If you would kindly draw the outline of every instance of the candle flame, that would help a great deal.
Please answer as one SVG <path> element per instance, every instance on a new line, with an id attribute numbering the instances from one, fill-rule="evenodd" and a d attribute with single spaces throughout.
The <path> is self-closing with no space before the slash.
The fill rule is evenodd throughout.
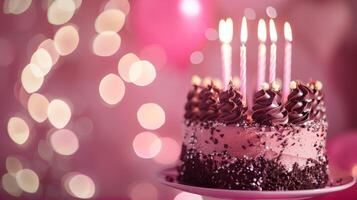
<path id="1" fill-rule="evenodd" d="M 277 33 L 275 24 L 273 20 L 274 19 L 270 19 L 269 23 L 270 39 L 272 42 L 277 42 Z"/>
<path id="2" fill-rule="evenodd" d="M 241 42 L 244 43 L 246 42 L 248 37 L 247 22 L 246 17 L 243 17 L 242 21 L 241 30 Z"/>
<path id="3" fill-rule="evenodd" d="M 285 22 L 284 25 L 284 35 L 286 40 L 291 42 L 293 40 L 292 36 L 292 32 L 290 24 L 287 22 Z"/>
<path id="4" fill-rule="evenodd" d="M 226 43 L 230 43 L 232 41 L 233 35 L 233 22 L 231 18 L 227 18 L 226 20 L 221 19 L 219 23 L 219 38 L 221 42 Z"/>
<path id="5" fill-rule="evenodd" d="M 265 42 L 267 38 L 267 34 L 266 25 L 265 21 L 262 19 L 260 19 L 258 23 L 258 38 L 260 42 Z"/>

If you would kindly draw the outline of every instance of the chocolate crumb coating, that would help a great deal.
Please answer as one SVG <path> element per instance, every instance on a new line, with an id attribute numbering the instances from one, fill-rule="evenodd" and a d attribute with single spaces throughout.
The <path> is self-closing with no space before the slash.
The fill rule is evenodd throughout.
<path id="1" fill-rule="evenodd" d="M 313 88 L 312 91 L 314 95 L 314 99 L 312 103 L 312 106 L 310 114 L 310 119 L 313 120 L 326 120 L 326 110 L 324 98 L 325 97 L 322 91 L 315 88 L 315 87 L 311 87 Z M 309 84 L 313 86 L 315 83 L 313 82 Z"/>
<path id="2" fill-rule="evenodd" d="M 296 124 L 304 124 L 310 120 L 310 115 L 312 107 L 312 103 L 314 99 L 314 95 L 311 89 L 307 86 L 299 82 L 298 82 L 296 88 L 292 90 L 288 97 L 288 99 L 285 106 L 288 111 L 289 115 L 289 123 Z"/>
<path id="3" fill-rule="evenodd" d="M 326 186 L 329 180 L 327 172 L 328 165 L 327 161 L 320 162 L 310 159 L 307 160 L 306 167 L 301 168 L 295 163 L 291 169 L 287 170 L 284 166 L 279 163 L 278 159 L 268 160 L 260 156 L 255 158 L 234 158 L 225 152 L 214 154 L 216 155 L 204 155 L 193 148 L 186 151 L 182 158 L 183 164 L 178 167 L 179 174 L 177 178 L 178 182 L 189 185 L 212 188 L 223 189 L 256 190 L 276 191 L 277 190 L 298 190 L 322 188 Z"/>
<path id="4" fill-rule="evenodd" d="M 202 89 L 199 95 L 200 104 L 199 105 L 199 109 L 200 113 L 199 118 L 202 121 L 216 121 L 218 116 L 218 99 L 219 89 L 217 88 L 212 84 L 211 84 L 206 87 Z"/>
<path id="5" fill-rule="evenodd" d="M 261 125 L 272 126 L 279 125 L 283 125 L 287 123 L 288 121 L 288 113 L 284 107 L 282 103 L 282 99 L 281 96 L 280 91 L 274 91 L 270 89 L 266 90 L 260 90 L 254 94 L 254 100 L 253 113 L 252 117 L 255 122 Z"/>
<path id="6" fill-rule="evenodd" d="M 185 112 L 184 117 L 186 120 L 193 121 L 199 119 L 199 105 L 200 103 L 199 98 L 199 94 L 201 90 L 201 87 L 196 85 L 193 85 L 193 89 L 189 91 L 189 92 L 187 96 L 187 101 L 185 105 Z"/>
<path id="7" fill-rule="evenodd" d="M 220 92 L 219 96 L 220 102 L 218 106 L 219 112 L 218 120 L 219 122 L 227 124 L 227 125 L 241 123 L 242 121 L 247 119 L 246 110 L 247 112 L 247 107 L 243 105 L 242 100 L 242 95 L 235 89 L 231 86 L 228 90 Z"/>

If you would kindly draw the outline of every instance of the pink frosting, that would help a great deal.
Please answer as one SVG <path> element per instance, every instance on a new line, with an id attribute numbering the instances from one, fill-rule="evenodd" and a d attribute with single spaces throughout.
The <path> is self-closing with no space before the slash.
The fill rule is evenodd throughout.
<path id="1" fill-rule="evenodd" d="M 250 127 L 246 128 L 231 126 L 218 125 L 214 130 L 202 128 L 200 125 L 187 127 L 186 134 L 184 142 L 189 149 L 193 147 L 204 154 L 208 154 L 226 151 L 232 156 L 240 158 L 245 156 L 250 157 L 264 156 L 267 159 L 274 159 L 280 155 L 279 161 L 288 169 L 292 167 L 295 162 L 301 167 L 305 167 L 307 159 L 312 158 L 310 159 L 318 160 L 324 157 L 326 141 L 326 130 L 320 126 L 314 129 L 306 127 L 298 127 L 294 128 L 290 127 L 282 127 L 278 130 L 262 130 L 256 127 Z M 195 137 L 197 139 L 193 141 Z"/>

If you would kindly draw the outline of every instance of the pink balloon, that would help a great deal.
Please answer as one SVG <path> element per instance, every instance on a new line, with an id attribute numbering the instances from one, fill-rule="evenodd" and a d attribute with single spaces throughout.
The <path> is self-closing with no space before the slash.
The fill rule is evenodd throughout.
<path id="1" fill-rule="evenodd" d="M 205 40 L 204 33 L 208 25 L 212 13 L 210 13 L 209 4 L 201 0 L 171 0 L 169 1 L 155 0 L 132 1 L 132 8 L 130 17 L 133 31 L 144 45 L 151 44 L 159 44 L 164 48 L 170 61 L 177 63 L 188 62 L 188 56 L 195 50 L 201 48 Z M 183 5 L 185 1 L 190 3 Z"/>

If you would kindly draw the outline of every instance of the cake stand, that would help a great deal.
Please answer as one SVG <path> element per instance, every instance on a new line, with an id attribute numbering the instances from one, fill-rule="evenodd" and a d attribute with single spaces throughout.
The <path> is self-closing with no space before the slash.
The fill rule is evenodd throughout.
<path id="1" fill-rule="evenodd" d="M 173 188 L 192 193 L 204 196 L 213 197 L 223 199 L 230 199 L 234 200 L 243 199 L 259 199 L 263 200 L 274 199 L 287 199 L 291 200 L 302 199 L 308 199 L 326 194 L 344 190 L 354 185 L 357 179 L 349 175 L 335 171 L 331 170 L 330 177 L 330 185 L 324 188 L 318 189 L 305 190 L 285 191 L 260 191 L 238 190 L 217 189 L 209 188 L 197 187 L 178 183 L 176 180 L 177 172 L 175 168 L 171 168 L 160 171 L 158 176 L 160 183 Z"/>

